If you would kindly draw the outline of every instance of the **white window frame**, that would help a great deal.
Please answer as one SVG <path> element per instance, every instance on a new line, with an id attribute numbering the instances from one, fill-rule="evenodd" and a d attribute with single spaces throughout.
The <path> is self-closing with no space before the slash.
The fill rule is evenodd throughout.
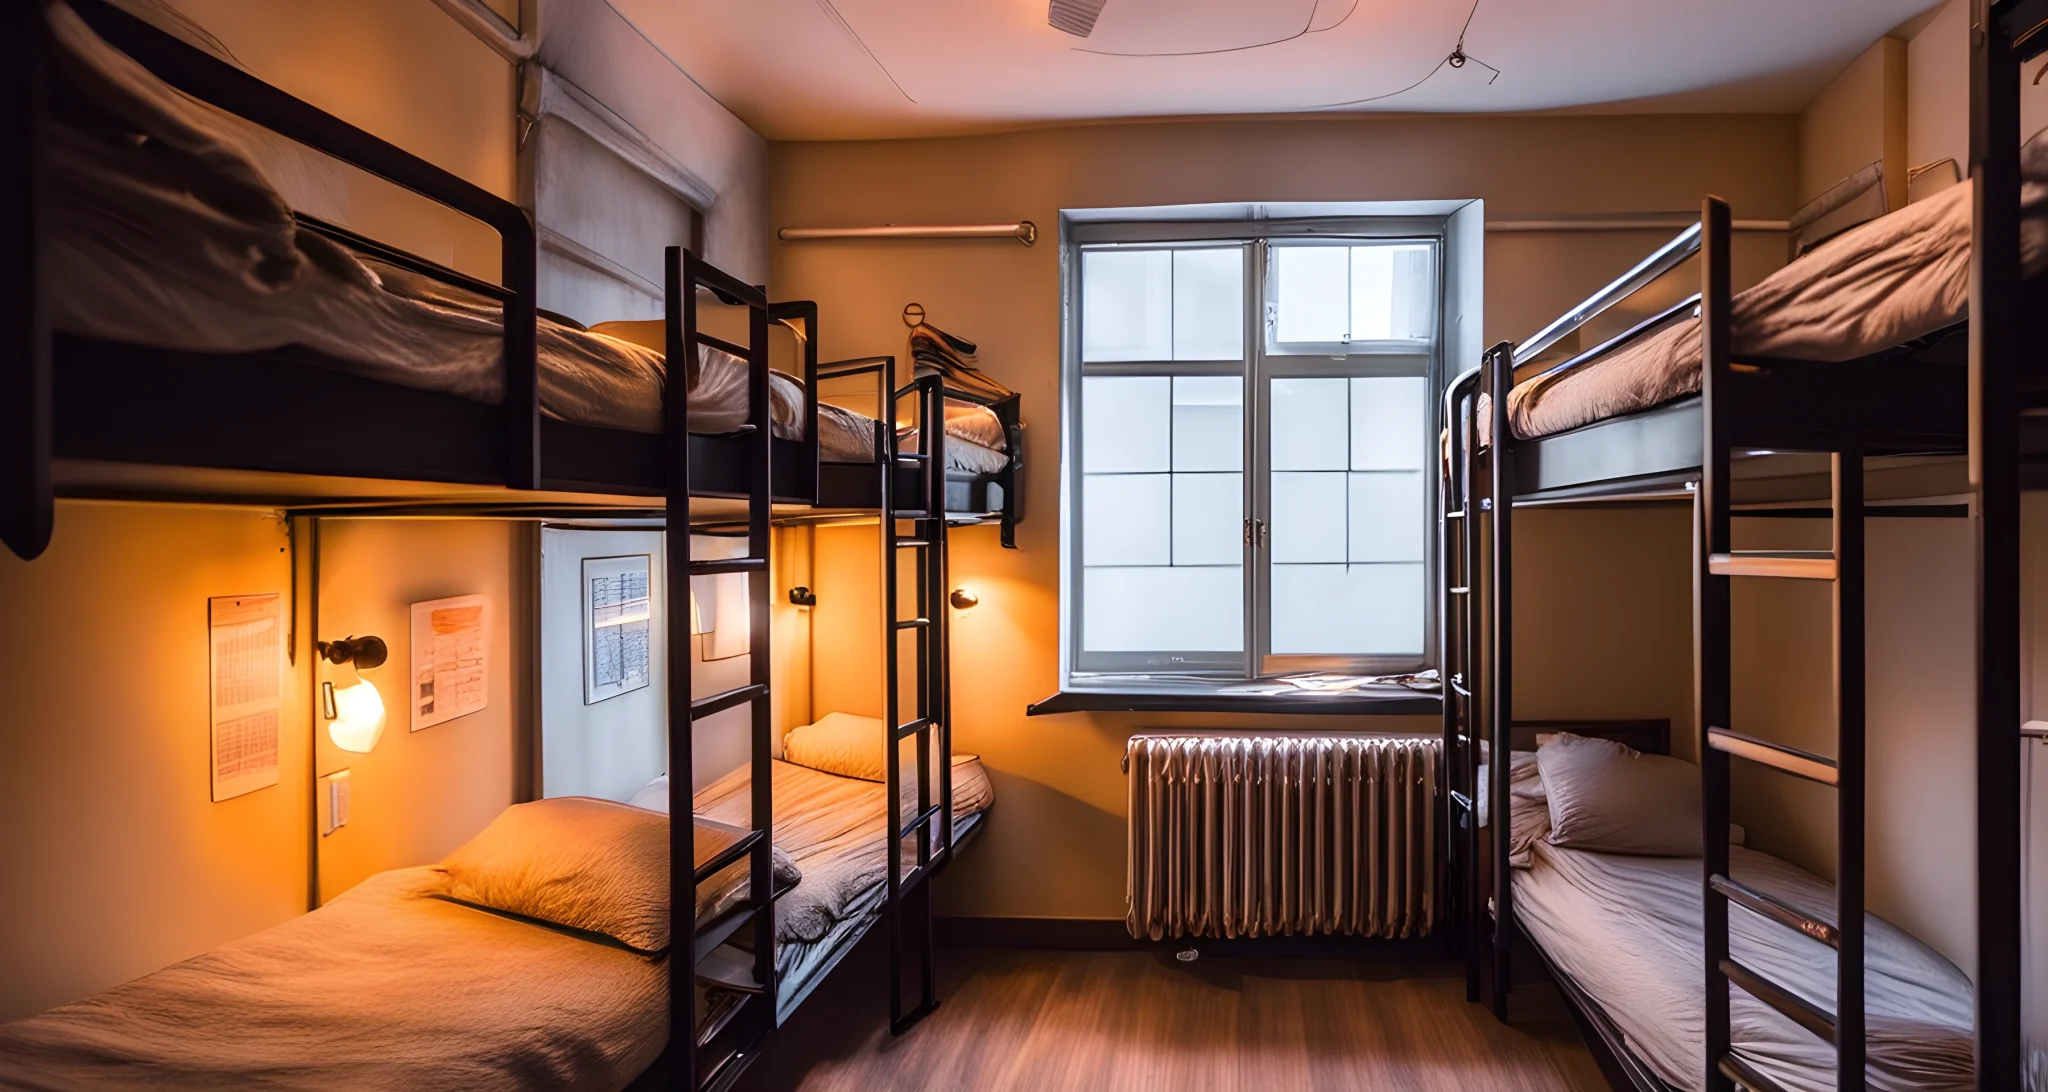
<path id="1" fill-rule="evenodd" d="M 1438 618 L 1427 592 L 1420 604 L 1422 647 L 1416 655 L 1278 654 L 1271 653 L 1271 566 L 1265 529 L 1271 524 L 1270 385 L 1272 378 L 1410 376 L 1424 377 L 1423 528 L 1434 527 L 1439 503 L 1434 476 L 1447 333 L 1445 222 L 1438 217 L 1350 217 L 1314 222 L 1232 221 L 1197 223 L 1095 221 L 1065 225 L 1062 243 L 1063 319 L 1061 397 L 1063 447 L 1061 568 L 1062 678 L 1152 676 L 1248 679 L 1310 670 L 1378 674 L 1423 670 L 1435 666 Z M 1241 652 L 1084 652 L 1082 638 L 1082 382 L 1085 375 L 1238 376 L 1244 380 L 1243 462 L 1247 531 L 1244 552 L 1244 640 Z M 1220 245 L 1245 248 L 1245 355 L 1236 361 L 1135 361 L 1083 364 L 1081 345 L 1084 251 L 1117 246 L 1151 249 Z M 1432 246 L 1434 258 L 1433 338 L 1426 344 L 1410 340 L 1326 344 L 1277 343 L 1268 244 L 1353 245 L 1360 243 L 1420 242 Z M 1427 535 L 1422 550 L 1424 589 L 1436 586 L 1438 559 Z"/>

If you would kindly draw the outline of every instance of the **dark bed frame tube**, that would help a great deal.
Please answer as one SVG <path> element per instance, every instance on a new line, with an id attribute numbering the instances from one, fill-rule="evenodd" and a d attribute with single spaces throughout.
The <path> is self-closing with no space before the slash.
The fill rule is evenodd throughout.
<path id="1" fill-rule="evenodd" d="M 2022 1085 L 2022 976 L 2021 797 L 2015 752 L 2021 716 L 2019 372 L 2021 368 L 2019 106 L 2020 66 L 2048 49 L 2048 2 L 2041 0 L 1972 0 L 1970 173 L 1974 188 L 1969 349 L 1969 462 L 1977 503 L 1974 541 L 1977 565 L 1976 610 L 1978 619 L 1976 808 L 1977 828 L 1977 965 L 1975 979 L 1975 1059 L 1977 1088 L 1983 1092 L 2016 1092 Z"/>
<path id="2" fill-rule="evenodd" d="M 484 223 L 500 235 L 504 350 L 505 486 L 534 490 L 540 481 L 537 361 L 537 259 L 534 230 L 525 210 L 400 148 L 300 100 L 102 0 L 71 0 L 71 7 L 103 40 L 182 92 L 371 173 Z M 47 547 L 54 521 L 52 368 L 49 333 L 38 290 L 37 247 L 38 196 L 43 184 L 42 130 L 47 124 L 50 35 L 43 4 L 9 4 L 7 76 L 20 104 L 8 117 L 10 209 L 1 238 L 21 244 L 10 248 L 23 291 L 9 294 L 17 350 L 0 366 L 7 439 L 0 456 L 0 536 L 19 557 L 34 558 Z"/>
<path id="3" fill-rule="evenodd" d="M 684 364 L 712 339 L 699 332 L 698 289 L 706 289 L 748 307 L 749 433 L 748 551 L 744 558 L 694 562 L 691 557 L 688 383 L 675 380 L 664 385 L 667 468 L 665 596 L 670 629 L 667 653 L 670 847 L 670 909 L 668 1086 L 683 1092 L 727 1086 L 738 1077 L 776 1022 L 772 872 L 772 707 L 770 703 L 770 519 L 772 504 L 772 414 L 769 393 L 768 333 L 769 309 L 764 290 L 740 283 L 681 247 L 665 250 L 665 345 L 670 377 L 684 376 Z M 750 831 L 741 844 L 749 861 L 748 911 L 752 916 L 756 982 L 762 985 L 706 1044 L 713 1047 L 732 1040 L 732 1050 L 701 1057 L 697 1040 L 695 888 L 726 862 L 723 858 L 696 867 L 692 815 L 694 722 L 742 704 L 750 705 Z M 688 632 L 692 576 L 735 572 L 748 576 L 750 612 L 749 685 L 695 701 L 691 679 L 693 648 Z"/>
<path id="4" fill-rule="evenodd" d="M 1496 1017 L 1505 1022 L 1512 981 L 1512 941 L 1515 934 L 1512 875 L 1510 863 L 1511 839 L 1500 832 L 1508 824 L 1513 721 L 1512 538 L 1514 440 L 1508 412 L 1509 394 L 1514 385 L 1514 352 L 1511 343 L 1501 342 L 1488 351 L 1484 372 L 1490 398 L 1489 480 L 1490 574 L 1489 603 L 1492 643 L 1491 685 L 1487 687 L 1490 807 L 1494 916 L 1493 920 L 1490 1001 Z"/>

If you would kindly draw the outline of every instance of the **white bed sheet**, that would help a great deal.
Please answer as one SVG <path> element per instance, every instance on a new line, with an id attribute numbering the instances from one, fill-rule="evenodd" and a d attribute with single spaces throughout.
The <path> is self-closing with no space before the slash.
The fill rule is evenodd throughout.
<path id="1" fill-rule="evenodd" d="M 666 1041 L 666 963 L 612 944 L 427 896 L 433 870 L 416 868 L 378 874 L 317 911 L 81 1001 L 0 1027 L 0 1089 L 47 1092 L 89 1089 L 214 1090 L 218 1089 L 418 1091 L 422 1089 L 621 1089 L 655 1061 Z"/>
<path id="2" fill-rule="evenodd" d="M 1532 848 L 1530 867 L 1514 871 L 1516 917 L 1548 957 L 1603 1008 L 1638 1054 L 1667 1082 L 1684 1090 L 1703 1089 L 1705 1019 L 1700 960 L 1703 932 L 1699 859 L 1620 856 L 1555 847 L 1524 828 L 1524 801 L 1516 799 L 1516 842 Z M 1869 1088 L 1890 1092 L 1964 1090 L 1973 1088 L 1971 983 L 1945 958 L 1882 919 L 1866 917 L 1866 991 Z M 1745 1061 L 1793 1092 L 1819 1092 L 1834 1088 L 1834 1048 L 1738 988 L 1731 990 L 1734 1045 Z M 1799 934 L 1735 906 L 1730 910 L 1733 958 L 1830 1011 L 1834 1008 L 1834 952 Z M 1781 860 L 1739 847 L 1731 849 L 1734 877 L 1815 917 L 1832 920 L 1833 886 Z"/>

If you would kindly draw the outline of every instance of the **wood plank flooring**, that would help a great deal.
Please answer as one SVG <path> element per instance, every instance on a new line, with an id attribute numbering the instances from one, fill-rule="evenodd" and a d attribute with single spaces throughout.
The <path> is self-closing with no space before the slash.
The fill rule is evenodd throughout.
<path id="1" fill-rule="evenodd" d="M 941 1007 L 906 1035 L 892 1040 L 886 1029 L 886 964 L 876 951 L 857 951 L 771 1041 L 768 1051 L 741 1080 L 740 1092 L 870 1092 L 874 1090 L 1158 1090 L 1164 1092 L 1399 1090 L 1538 1092 L 1608 1088 L 1551 985 L 1517 987 L 1514 1026 L 1500 1025 L 1484 1007 L 1465 1002 L 1462 968 L 1438 963 L 1404 966 L 1354 960 L 1250 959 L 1210 956 L 1183 965 L 1164 952 L 1067 952 L 971 949 L 942 952 Z"/>

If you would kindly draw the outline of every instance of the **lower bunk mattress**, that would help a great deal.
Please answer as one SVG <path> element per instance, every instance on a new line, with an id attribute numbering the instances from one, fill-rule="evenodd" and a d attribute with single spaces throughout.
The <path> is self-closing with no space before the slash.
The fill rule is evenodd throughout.
<path id="1" fill-rule="evenodd" d="M 378 874 L 317 911 L 102 993 L 0 1028 L 0 1089 L 46 1092 L 91 1089 L 266 1090 L 621 1089 L 654 1062 L 667 1043 L 667 964 L 604 938 L 435 898 L 436 872 L 424 866 Z"/>
<path id="2" fill-rule="evenodd" d="M 796 864 L 802 879 L 777 902 L 775 920 L 779 1016 L 784 1016 L 880 914 L 887 869 L 885 786 L 877 782 L 842 776 L 776 759 L 772 765 L 774 808 L 773 842 Z M 952 760 L 954 843 L 970 834 L 994 799 L 987 771 L 976 756 L 959 755 Z M 751 773 L 743 767 L 694 794 L 694 810 L 700 816 L 740 826 L 749 824 Z M 628 802 L 664 811 L 668 792 L 666 776 L 655 779 Z M 905 777 L 903 815 L 915 813 L 916 786 L 913 778 Z M 902 848 L 905 869 L 915 863 L 914 844 Z"/>
<path id="3" fill-rule="evenodd" d="M 1514 878 L 1516 918 L 1553 966 L 1595 1002 L 1625 1037 L 1628 1049 L 1668 1085 L 1690 1091 L 1704 1088 L 1705 1020 L 1701 960 L 1703 933 L 1700 861 L 1696 858 L 1630 856 L 1557 847 L 1540 837 L 1548 818 L 1539 801 L 1531 811 L 1517 798 L 1514 819 L 1520 860 Z M 1973 989 L 1961 971 L 1933 950 L 1879 917 L 1866 917 L 1867 1087 L 1892 1092 L 1962 1092 L 1973 1087 Z M 1835 1088 L 1833 1047 L 1740 989 L 1730 987 L 1734 1051 L 1760 1072 L 1792 1092 L 1821 1092 Z M 1835 998 L 1835 954 L 1820 943 L 1738 907 L 1731 907 L 1731 951 L 1737 961 L 1831 1012 Z M 1833 885 L 1782 860 L 1740 847 L 1732 848 L 1733 877 L 1823 921 L 1833 919 Z"/>

